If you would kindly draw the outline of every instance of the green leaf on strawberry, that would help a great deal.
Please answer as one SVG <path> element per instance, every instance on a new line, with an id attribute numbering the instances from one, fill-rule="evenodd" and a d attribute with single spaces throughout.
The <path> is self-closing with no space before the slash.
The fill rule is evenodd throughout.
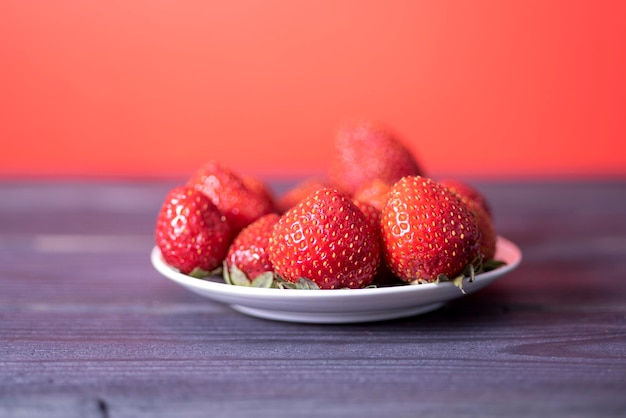
<path id="1" fill-rule="evenodd" d="M 272 272 L 264 272 L 266 273 L 262 273 L 255 278 L 254 278 L 250 284 L 251 287 L 260 288 L 270 288 L 273 286 L 274 280 L 274 273 Z"/>
<path id="2" fill-rule="evenodd" d="M 225 265 L 223 269 L 223 279 L 226 284 L 237 286 L 261 288 L 268 288 L 273 287 L 274 281 L 274 273 L 270 271 L 261 273 L 252 280 L 235 264 L 232 264 L 230 270 Z"/>

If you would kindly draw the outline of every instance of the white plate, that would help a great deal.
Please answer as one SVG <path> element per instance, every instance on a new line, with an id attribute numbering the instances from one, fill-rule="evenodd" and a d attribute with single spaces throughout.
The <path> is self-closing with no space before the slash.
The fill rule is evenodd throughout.
<path id="1" fill-rule="evenodd" d="M 425 313 L 441 307 L 448 301 L 464 296 L 463 292 L 451 282 L 362 289 L 308 290 L 243 287 L 225 284 L 221 277 L 211 277 L 207 279 L 199 279 L 182 274 L 165 263 L 156 245 L 151 252 L 152 264 L 158 272 L 177 283 L 198 294 L 218 302 L 225 303 L 235 310 L 248 315 L 267 319 L 307 323 L 354 323 L 393 319 Z M 515 269 L 521 261 L 521 251 L 514 243 L 502 237 L 498 237 L 496 259 L 503 261 L 507 264 L 491 271 L 477 275 L 474 282 L 464 281 L 463 289 L 467 295 L 475 292 Z"/>

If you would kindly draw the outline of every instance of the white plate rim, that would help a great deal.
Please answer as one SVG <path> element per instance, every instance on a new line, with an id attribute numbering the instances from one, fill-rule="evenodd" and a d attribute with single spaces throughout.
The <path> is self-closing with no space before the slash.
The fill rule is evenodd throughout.
<path id="1" fill-rule="evenodd" d="M 357 289 L 305 290 L 255 288 L 229 285 L 223 282 L 221 278 L 213 277 L 209 280 L 195 278 L 181 273 L 165 263 L 158 247 L 154 246 L 151 252 L 151 262 L 155 269 L 164 276 L 194 292 L 218 302 L 225 303 L 240 312 L 253 316 L 297 322 L 335 323 L 346 322 L 361 322 L 360 317 L 364 320 L 386 319 L 409 315 L 412 312 L 420 312 L 435 309 L 448 301 L 474 292 L 480 289 L 517 268 L 521 262 L 522 254 L 518 246 L 500 235 L 497 239 L 497 249 L 496 258 L 505 261 L 505 265 L 491 271 L 477 275 L 474 282 L 465 284 L 463 293 L 451 282 L 432 283 L 386 287 Z M 354 306 L 374 302 L 375 306 L 368 309 L 355 310 Z"/>

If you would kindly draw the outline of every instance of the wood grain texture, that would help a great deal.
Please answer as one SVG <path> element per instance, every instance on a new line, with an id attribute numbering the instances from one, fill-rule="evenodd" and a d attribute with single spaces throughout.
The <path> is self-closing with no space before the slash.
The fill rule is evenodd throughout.
<path id="1" fill-rule="evenodd" d="M 149 264 L 154 219 L 170 183 L 0 183 L 0 327 L 0 417 L 159 417 L 163 416 L 268 417 L 561 416 L 623 416 L 626 406 L 626 305 L 626 182 L 478 183 L 493 204 L 500 233 L 520 245 L 525 256 L 519 269 L 482 291 L 453 302 L 430 314 L 392 321 L 347 325 L 307 325 L 275 322 L 248 317 L 193 294 L 158 275 Z"/>

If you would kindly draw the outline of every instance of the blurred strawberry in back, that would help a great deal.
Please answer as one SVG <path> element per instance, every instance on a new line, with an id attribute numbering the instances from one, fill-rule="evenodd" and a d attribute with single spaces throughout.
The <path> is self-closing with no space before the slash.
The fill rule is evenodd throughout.
<path id="1" fill-rule="evenodd" d="M 225 165 L 216 161 L 210 161 L 195 172 L 186 184 L 200 191 L 209 198 L 212 202 L 225 215 L 235 234 L 254 221 L 264 215 L 275 211 L 275 207 L 267 188 L 258 182 L 249 179 L 245 180 Z"/>
<path id="2" fill-rule="evenodd" d="M 330 160 L 328 175 L 330 181 L 341 190 L 351 196 L 367 184 L 376 179 L 392 185 L 404 176 L 423 174 L 416 160 L 409 150 L 392 132 L 382 125 L 367 121 L 348 124 L 339 129 L 334 141 L 334 148 Z"/>
<path id="3" fill-rule="evenodd" d="M 353 199 L 353 202 L 357 208 L 361 211 L 370 225 L 373 235 L 371 239 L 378 241 L 381 249 L 383 245 L 382 238 L 381 224 L 382 214 L 381 210 L 369 203 L 362 200 Z M 400 279 L 393 274 L 386 265 L 386 263 L 381 259 L 375 275 L 372 280 L 372 284 L 378 286 L 389 286 L 402 283 Z"/>
<path id="4" fill-rule="evenodd" d="M 482 207 L 489 216 L 492 217 L 492 210 L 486 197 L 477 189 L 466 182 L 457 179 L 447 178 L 438 181 L 438 182 L 457 194 Z"/>
<path id="5" fill-rule="evenodd" d="M 328 186 L 325 181 L 315 178 L 309 178 L 297 184 L 282 195 L 277 202 L 277 207 L 279 212 L 283 213 L 296 205 L 307 197 L 315 192 Z"/>
<path id="6" fill-rule="evenodd" d="M 387 202 L 388 194 L 393 184 L 388 183 L 380 179 L 377 178 L 367 183 L 354 194 L 353 199 L 370 204 L 381 212 Z"/>
<path id="7" fill-rule="evenodd" d="M 259 179 L 259 178 L 247 175 L 241 175 L 240 177 L 243 183 L 247 189 L 253 193 L 258 195 L 264 198 L 268 203 L 269 201 L 274 209 L 276 206 L 276 200 L 274 194 L 268 185 L 264 182 Z"/>

